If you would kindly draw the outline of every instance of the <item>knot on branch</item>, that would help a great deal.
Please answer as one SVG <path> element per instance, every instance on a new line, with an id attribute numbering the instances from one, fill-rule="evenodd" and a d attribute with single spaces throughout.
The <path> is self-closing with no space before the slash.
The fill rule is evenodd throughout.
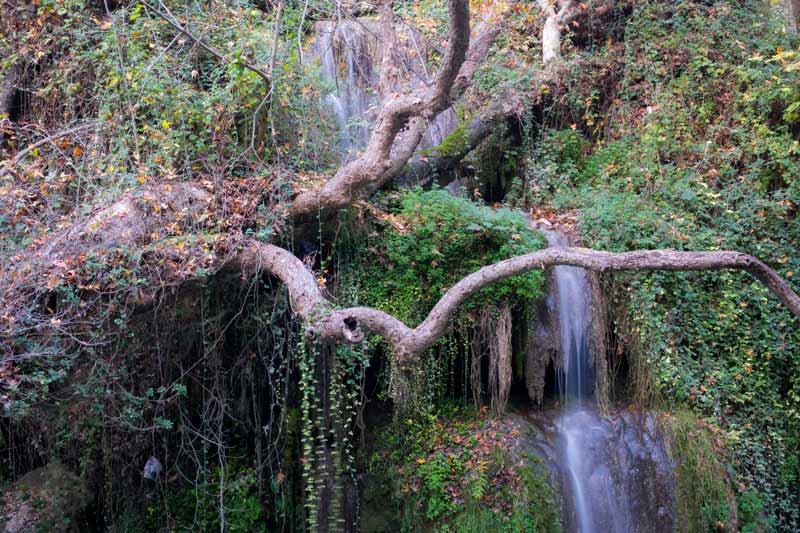
<path id="1" fill-rule="evenodd" d="M 317 335 L 319 339 L 328 342 L 344 342 L 352 344 L 356 344 L 362 342 L 365 336 L 358 320 L 354 317 L 338 311 L 334 311 L 325 317 L 316 325 L 312 325 L 308 328 L 310 332 Z"/>

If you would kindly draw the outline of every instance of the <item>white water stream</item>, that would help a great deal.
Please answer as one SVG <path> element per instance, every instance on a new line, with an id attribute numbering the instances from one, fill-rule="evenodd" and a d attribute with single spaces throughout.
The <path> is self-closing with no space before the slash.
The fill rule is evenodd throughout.
<path id="1" fill-rule="evenodd" d="M 561 368 L 557 371 L 562 410 L 558 423 L 558 429 L 562 443 L 560 465 L 569 487 L 569 493 L 574 513 L 574 528 L 581 533 L 609 532 L 622 533 L 630 531 L 628 513 L 624 500 L 613 479 L 607 461 L 612 447 L 613 432 L 594 410 L 592 398 L 594 383 L 589 342 L 590 306 L 587 298 L 590 293 L 586 271 L 580 267 L 558 266 L 553 269 L 554 304 L 557 310 L 560 344 Z M 544 233 L 551 247 L 567 247 L 569 243 L 564 235 L 550 231 Z"/>
<path id="2" fill-rule="evenodd" d="M 376 20 L 364 18 L 335 21 L 321 21 L 316 24 L 313 51 L 319 61 L 323 76 L 335 84 L 334 90 L 326 96 L 326 100 L 331 106 L 339 127 L 338 146 L 344 161 L 352 160 L 367 146 L 378 106 L 378 67 L 381 58 L 379 31 Z M 412 55 L 406 58 L 406 67 L 412 72 L 407 88 L 412 89 L 431 83 L 424 65 L 420 60 L 419 54 L 424 48 L 421 36 L 409 27 L 402 27 L 403 42 L 399 43 L 402 49 L 418 51 L 416 56 Z M 439 145 L 457 126 L 457 115 L 451 107 L 431 119 L 419 148 L 423 149 Z"/>
<path id="3" fill-rule="evenodd" d="M 615 533 L 669 531 L 672 518 L 662 503 L 670 492 L 663 481 L 671 464 L 651 429 L 645 432 L 628 430 L 642 425 L 621 415 L 616 424 L 600 417 L 594 409 L 593 395 L 595 383 L 589 340 L 590 308 L 588 299 L 590 292 L 585 269 L 568 266 L 556 266 L 553 271 L 553 283 L 548 300 L 551 315 L 559 317 L 560 364 L 557 369 L 557 385 L 562 407 L 557 423 L 560 453 L 558 462 L 563 481 L 562 487 L 565 497 L 565 530 L 583 533 Z M 336 116 L 339 128 L 338 146 L 344 162 L 351 159 L 367 146 L 377 104 L 377 71 L 380 55 L 374 19 L 359 19 L 334 22 L 317 22 L 314 50 L 324 76 L 335 84 L 335 90 L 326 97 Z M 420 148 L 439 145 L 456 127 L 456 115 L 451 108 L 432 119 Z M 564 247 L 569 245 L 564 235 L 554 231 L 544 231 L 550 247 Z M 405 49 L 418 46 L 414 32 L 408 32 L 410 37 Z M 425 77 L 424 67 L 420 64 L 410 69 Z M 636 497 L 625 492 L 637 492 Z M 421 78 L 416 83 L 427 82 Z"/>
<path id="4" fill-rule="evenodd" d="M 589 320 L 589 310 L 587 298 L 589 291 L 585 269 L 564 265 L 553 268 L 553 280 L 556 292 L 554 305 L 556 306 L 560 333 L 560 344 L 562 365 L 558 372 L 558 384 L 562 402 L 580 406 L 583 400 L 591 397 L 593 388 L 590 371 L 588 342 Z M 544 233 L 550 247 L 567 247 L 569 243 L 564 235 L 553 231 L 548 231 Z"/>

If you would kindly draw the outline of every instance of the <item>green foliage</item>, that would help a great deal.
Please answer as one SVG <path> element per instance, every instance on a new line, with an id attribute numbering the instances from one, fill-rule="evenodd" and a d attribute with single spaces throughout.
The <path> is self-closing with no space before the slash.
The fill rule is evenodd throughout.
<path id="1" fill-rule="evenodd" d="M 675 496 L 676 504 L 676 531 L 714 531 L 719 529 L 718 524 L 728 524 L 729 508 L 727 482 L 724 464 L 725 454 L 718 439 L 714 438 L 710 429 L 689 412 L 678 411 L 662 418 L 662 423 L 666 426 L 671 446 L 672 458 L 677 463 Z"/>
<path id="2" fill-rule="evenodd" d="M 381 502 L 385 508 L 387 496 L 393 504 L 397 516 L 390 520 L 400 522 L 403 531 L 439 531 L 443 532 L 508 531 L 557 532 L 561 530 L 557 491 L 548 481 L 548 470 L 538 459 L 518 451 L 520 432 L 516 424 L 469 415 L 462 410 L 441 406 L 441 410 L 425 412 L 421 417 L 397 420 L 382 430 L 370 463 L 370 473 L 377 485 L 392 487 Z"/>
<path id="3" fill-rule="evenodd" d="M 770 530 L 774 525 L 765 515 L 765 500 L 764 496 L 754 489 L 749 489 L 741 493 L 737 498 L 737 506 L 740 529 L 743 533 L 754 533 L 760 531 Z"/>
<path id="4" fill-rule="evenodd" d="M 610 61 L 618 61 L 625 74 L 609 99 L 611 105 L 602 137 L 589 139 L 578 150 L 567 150 L 570 130 L 544 129 L 534 163 L 525 171 L 541 180 L 527 179 L 518 195 L 542 200 L 555 207 L 581 210 L 580 227 L 585 243 L 597 249 L 613 251 L 661 248 L 693 250 L 735 249 L 757 256 L 778 271 L 796 288 L 800 262 L 796 250 L 800 237 L 797 200 L 800 196 L 800 148 L 797 119 L 798 43 L 785 41 L 762 3 L 685 2 L 643 2 L 626 25 L 624 50 L 610 44 L 602 53 Z M 800 431 L 798 404 L 800 322 L 748 274 L 730 272 L 617 274 L 612 287 L 618 318 L 638 344 L 628 354 L 646 374 L 631 383 L 635 397 L 660 397 L 672 404 L 687 405 L 715 421 L 724 430 L 736 486 L 742 494 L 752 490 L 762 495 L 765 513 L 779 530 L 793 530 L 800 524 L 796 445 Z M 575 80 L 576 87 L 585 84 L 580 77 L 595 75 L 589 68 Z"/>
<path id="5" fill-rule="evenodd" d="M 358 283 L 361 298 L 367 303 L 391 313 L 408 323 L 419 321 L 447 289 L 466 275 L 482 267 L 498 261 L 538 250 L 545 245 L 540 234 L 529 229 L 523 216 L 508 209 L 494 209 L 449 194 L 444 190 L 430 190 L 413 189 L 402 192 L 392 211 L 404 224 L 403 230 L 385 226 L 380 241 L 369 243 L 369 248 L 375 252 L 365 256 L 368 262 Z M 526 300 L 535 298 L 541 294 L 543 273 L 536 271 L 513 277 L 485 288 L 469 300 L 468 305 L 477 306 L 492 302 Z"/>
<path id="6" fill-rule="evenodd" d="M 112 149 L 118 161 L 136 177 L 144 174 L 147 178 L 201 170 L 205 165 L 221 163 L 251 148 L 259 149 L 268 158 L 279 154 L 286 139 L 298 141 L 293 157 L 301 169 L 310 155 L 326 148 L 314 143 L 327 123 L 319 103 L 321 83 L 318 73 L 299 64 L 296 51 L 281 53 L 271 86 L 243 63 L 257 65 L 263 70 L 271 62 L 273 22 L 262 11 L 255 9 L 241 10 L 232 24 L 225 10 L 208 12 L 197 5 L 177 9 L 192 27 L 225 20 L 208 33 L 209 44 L 227 57 L 227 63 L 202 50 L 188 61 L 181 49 L 187 38 L 178 38 L 179 47 L 173 52 L 155 45 L 152 37 L 172 38 L 173 34 L 168 24 L 138 4 L 128 11 L 127 23 L 120 22 L 112 27 L 93 53 L 93 60 L 101 66 L 97 81 L 97 92 L 100 97 L 100 118 L 114 128 L 113 136 L 120 144 Z M 122 62 L 117 44 L 122 33 L 127 39 Z M 135 108 L 130 101 L 131 93 L 138 95 Z M 119 109 L 129 109 L 128 116 L 120 115 Z M 139 142 L 130 143 L 133 135 Z"/>
<path id="7" fill-rule="evenodd" d="M 117 521 L 118 531 L 163 531 L 166 523 L 171 531 L 219 531 L 224 516 L 225 531 L 243 533 L 268 531 L 265 520 L 267 511 L 257 492 L 257 471 L 240 460 L 230 462 L 225 468 L 215 467 L 207 472 L 207 476 L 196 484 L 170 488 L 155 500 L 149 503 L 142 514 L 123 514 Z"/>

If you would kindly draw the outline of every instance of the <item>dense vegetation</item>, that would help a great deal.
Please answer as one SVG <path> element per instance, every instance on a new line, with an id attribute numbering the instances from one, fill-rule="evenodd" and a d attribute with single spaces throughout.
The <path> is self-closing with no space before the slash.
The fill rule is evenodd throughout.
<path id="1" fill-rule="evenodd" d="M 456 110 L 457 127 L 442 144 L 421 152 L 430 161 L 468 151 L 471 121 L 498 96 L 515 104 L 469 154 L 412 187 L 393 182 L 328 219 L 301 224 L 286 214 L 292 196 L 322 184 L 340 166 L 336 114 L 326 96 L 336 89 L 313 52 L 314 23 L 341 12 L 342 6 L 321 2 L 91 2 L 84 0 L 41 0 L 29 5 L 0 0 L 0 78 L 17 84 L 0 125 L 0 210 L 0 281 L 15 310 L 0 317 L 0 481 L 5 487 L 44 465 L 63 463 L 90 496 L 67 521 L 81 530 L 184 531 L 340 530 L 359 522 L 364 530 L 557 531 L 562 528 L 559 488 L 547 466 L 523 444 L 536 431 L 513 412 L 526 410 L 507 391 L 524 389 L 528 325 L 545 293 L 546 273 L 533 271 L 484 287 L 461 307 L 450 330 L 410 366 L 399 364 L 377 334 L 354 346 L 316 344 L 295 317 L 287 289 L 275 276 L 212 266 L 215 253 L 247 238 L 280 243 L 302 260 L 337 306 L 371 306 L 416 327 L 452 285 L 484 265 L 545 248 L 545 239 L 528 222 L 545 219 L 594 250 L 740 250 L 764 260 L 797 290 L 800 273 L 800 50 L 785 21 L 760 0 L 619 2 L 609 15 L 568 27 L 562 42 L 563 59 L 548 72 L 541 64 L 539 38 L 544 21 L 534 2 L 484 2 L 472 6 L 500 11 L 505 23 Z M 676 529 L 686 531 L 725 529 L 791 531 L 800 528 L 800 321 L 747 273 L 710 271 L 701 273 L 615 273 L 600 277 L 607 310 L 608 405 L 631 405 L 657 413 L 677 460 Z M 70 260 L 31 266 L 25 255 L 59 232 L 127 193 L 158 225 L 143 244 L 118 240 Z M 449 11 L 442 1 L 396 2 L 395 14 L 418 29 L 428 44 L 423 66 L 433 71 L 442 59 Z M 206 190 L 195 213 L 153 193 L 192 182 Z M 164 464 L 158 480 L 142 480 L 142 469 L 151 455 Z M 19 291 L 20 280 L 40 273 L 46 282 Z M 48 503 L 33 497 L 34 505 L 48 519 Z"/>
<path id="2" fill-rule="evenodd" d="M 800 269 L 800 227 L 797 212 L 800 184 L 797 179 L 800 161 L 798 71 L 800 56 L 755 5 L 729 3 L 708 7 L 686 3 L 675 7 L 657 3 L 637 10 L 626 26 L 624 48 L 611 44 L 596 52 L 625 65 L 609 108 L 603 115 L 588 107 L 576 130 L 555 128 L 545 131 L 530 171 L 546 187 L 537 194 L 558 209 L 578 209 L 584 242 L 602 250 L 619 250 L 668 247 L 678 249 L 742 249 L 768 260 L 791 280 Z M 740 495 L 751 495 L 754 489 L 769 503 L 778 530 L 797 528 L 800 437 L 798 363 L 800 331 L 796 322 L 743 275 L 728 273 L 654 274 L 617 277 L 609 288 L 614 296 L 620 337 L 635 339 L 629 348 L 630 394 L 664 405 L 684 404 L 709 417 L 724 433 Z M 603 128 L 603 137 L 592 139 L 595 128 Z M 601 116 L 602 124 L 588 124 Z"/>

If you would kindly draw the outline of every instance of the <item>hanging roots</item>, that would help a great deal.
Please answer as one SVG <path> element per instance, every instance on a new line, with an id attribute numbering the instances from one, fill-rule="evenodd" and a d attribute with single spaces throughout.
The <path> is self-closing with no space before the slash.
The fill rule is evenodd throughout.
<path id="1" fill-rule="evenodd" d="M 504 412 L 509 396 L 512 377 L 512 315 L 509 306 L 503 306 L 494 313 L 488 313 L 492 317 L 488 322 L 493 324 L 493 334 L 489 340 L 489 387 L 491 398 L 491 405 L 493 413 L 499 416 Z"/>
<path id="2" fill-rule="evenodd" d="M 476 409 L 480 409 L 482 396 L 482 365 L 481 365 L 483 353 L 482 333 L 479 329 L 480 325 L 477 325 L 473 333 L 473 338 L 470 344 L 470 386 L 474 404 Z M 481 313 L 481 323 L 483 323 L 483 313 Z"/>
<path id="3" fill-rule="evenodd" d="M 542 301 L 536 308 L 530 319 L 530 324 L 525 346 L 525 382 L 529 397 L 535 404 L 541 407 L 543 403 L 547 369 L 551 362 L 556 369 L 563 367 L 559 351 L 560 340 L 557 315 L 554 301 L 548 302 Z"/>

